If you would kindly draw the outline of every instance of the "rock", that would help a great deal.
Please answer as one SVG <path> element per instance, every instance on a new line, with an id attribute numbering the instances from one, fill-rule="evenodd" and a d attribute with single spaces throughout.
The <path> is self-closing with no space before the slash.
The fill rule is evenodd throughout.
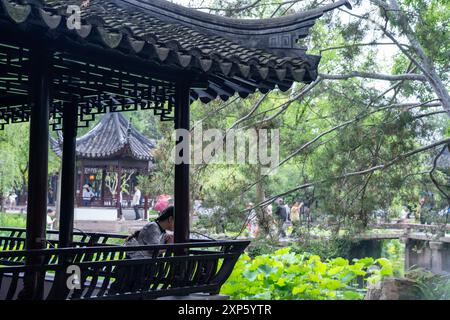
<path id="1" fill-rule="evenodd" d="M 368 290 L 364 299 L 367 300 L 421 300 L 420 290 L 416 285 L 415 281 L 409 279 L 399 278 L 387 278 L 373 286 L 373 285 L 368 287 Z"/>

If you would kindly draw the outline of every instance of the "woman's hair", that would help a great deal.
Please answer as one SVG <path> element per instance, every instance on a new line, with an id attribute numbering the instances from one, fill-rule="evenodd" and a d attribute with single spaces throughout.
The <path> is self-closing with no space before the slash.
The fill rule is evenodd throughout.
<path id="1" fill-rule="evenodd" d="M 159 217 L 155 219 L 155 222 L 165 221 L 166 220 L 170 217 L 173 217 L 174 215 L 174 207 L 172 206 L 170 206 L 165 209 L 164 209 Z M 125 241 L 128 241 L 134 238 L 138 238 L 140 231 L 141 230 L 138 230 L 134 232 L 134 233 L 127 237 Z"/>
<path id="2" fill-rule="evenodd" d="M 172 206 L 170 206 L 165 209 L 164 209 L 159 217 L 155 219 L 156 222 L 163 221 L 167 220 L 169 217 L 173 217 L 174 215 L 174 207 Z"/>

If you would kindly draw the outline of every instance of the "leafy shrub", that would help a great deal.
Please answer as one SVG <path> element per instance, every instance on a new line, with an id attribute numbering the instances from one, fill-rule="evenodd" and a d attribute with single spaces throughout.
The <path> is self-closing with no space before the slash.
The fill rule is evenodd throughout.
<path id="1" fill-rule="evenodd" d="M 393 275 L 396 277 L 404 277 L 405 251 L 405 246 L 400 240 L 396 239 L 392 239 L 390 240 L 384 240 L 383 245 L 381 256 L 391 261 L 393 269 Z"/>
<path id="2" fill-rule="evenodd" d="M 270 254 L 277 250 L 281 248 L 279 242 L 274 240 L 258 237 L 254 240 L 253 240 L 249 246 L 247 251 L 250 258 L 253 258 L 257 256 L 266 254 Z"/>
<path id="3" fill-rule="evenodd" d="M 352 244 L 351 240 L 344 237 L 333 237 L 326 240 L 326 246 L 323 239 L 310 239 L 307 241 L 297 243 L 297 244 L 291 249 L 297 253 L 301 253 L 306 252 L 322 257 L 324 259 L 330 259 L 339 257 L 350 258 L 350 252 L 353 242 Z"/>
<path id="4" fill-rule="evenodd" d="M 392 275 L 392 266 L 389 260 L 382 258 L 375 260 L 373 258 L 353 259 L 353 264 L 342 258 L 338 258 L 321 261 L 320 256 L 307 254 L 298 254 L 291 252 L 290 248 L 284 248 L 276 251 L 272 254 L 263 254 L 252 259 L 247 255 L 241 256 L 227 282 L 222 286 L 221 293 L 228 295 L 233 299 L 258 299 L 309 300 L 344 299 L 362 299 L 365 293 L 365 289 L 357 289 L 357 278 L 362 278 L 372 283 L 379 281 L 382 277 Z"/>
<path id="5" fill-rule="evenodd" d="M 20 214 L 0 213 L 0 226 L 5 227 L 12 227 L 25 228 L 26 226 L 26 216 L 22 214 Z"/>
<path id="6" fill-rule="evenodd" d="M 421 299 L 426 300 L 450 300 L 450 277 L 443 275 L 437 275 L 419 268 L 415 268 L 409 271 L 405 276 L 415 281 L 418 288 L 420 289 Z"/>

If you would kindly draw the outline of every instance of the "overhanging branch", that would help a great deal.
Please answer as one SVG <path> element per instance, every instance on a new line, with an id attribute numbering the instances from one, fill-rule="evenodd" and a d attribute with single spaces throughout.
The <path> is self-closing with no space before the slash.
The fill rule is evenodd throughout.
<path id="1" fill-rule="evenodd" d="M 355 77 L 389 81 L 423 81 L 423 82 L 427 81 L 426 77 L 422 75 L 412 73 L 408 74 L 404 74 L 392 75 L 375 73 L 365 72 L 353 71 L 347 74 L 338 75 L 334 74 L 327 74 L 319 73 L 320 77 L 327 80 L 346 80 L 351 78 L 355 78 Z"/>

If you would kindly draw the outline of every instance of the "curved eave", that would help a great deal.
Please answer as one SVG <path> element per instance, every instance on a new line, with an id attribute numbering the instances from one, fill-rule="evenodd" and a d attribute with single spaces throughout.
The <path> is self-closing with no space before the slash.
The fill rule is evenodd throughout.
<path id="1" fill-rule="evenodd" d="M 223 36 L 224 34 L 237 35 L 260 35 L 284 32 L 286 28 L 293 29 L 298 29 L 303 27 L 305 22 L 310 20 L 319 18 L 325 13 L 345 5 L 349 9 L 353 8 L 348 0 L 340 0 L 324 6 L 280 17 L 261 19 L 240 19 L 225 17 L 207 13 L 163 0 L 110 0 L 120 6 L 137 8 L 165 20 L 190 27 L 194 29 L 201 28 L 208 29 L 217 34 Z"/>
<path id="2" fill-rule="evenodd" d="M 280 18 L 255 20 L 238 20 L 204 13 L 161 0 L 111 0 L 103 1 L 91 0 L 91 7 L 84 9 L 80 29 L 70 30 L 67 25 L 68 14 L 64 6 L 52 7 L 46 2 L 37 0 L 9 2 L 8 0 L 0 0 L 0 23 L 3 15 L 11 22 L 22 25 L 21 29 L 29 32 L 34 29 L 47 35 L 52 39 L 65 39 L 73 42 L 78 46 L 90 46 L 124 53 L 169 69 L 182 70 L 206 76 L 208 81 L 208 89 L 191 89 L 191 100 L 200 99 L 204 104 L 219 97 L 225 100 L 237 93 L 243 98 L 258 90 L 266 92 L 277 87 L 283 91 L 288 90 L 294 81 L 308 83 L 316 79 L 320 57 L 306 54 L 304 47 L 300 48 L 296 43 L 297 38 L 307 34 L 308 29 L 323 13 L 349 3 L 345 0 L 341 0 L 323 7 Z M 226 30 L 218 30 L 224 24 L 228 26 Z M 59 1 L 65 5 L 70 1 Z M 301 25 L 305 23 L 308 25 L 307 29 Z"/>
<path id="3" fill-rule="evenodd" d="M 108 152 L 94 153 L 90 153 L 76 152 L 77 156 L 77 159 L 107 160 L 128 159 L 130 160 L 142 162 L 154 162 L 154 158 L 151 156 L 146 156 L 140 155 L 135 152 L 127 145 L 124 145 Z"/>

